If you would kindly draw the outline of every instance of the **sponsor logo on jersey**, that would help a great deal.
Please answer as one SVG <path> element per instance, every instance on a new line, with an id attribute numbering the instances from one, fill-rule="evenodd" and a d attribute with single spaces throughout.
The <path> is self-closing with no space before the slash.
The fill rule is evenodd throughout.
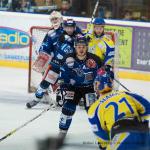
<path id="1" fill-rule="evenodd" d="M 29 45 L 30 38 L 28 33 L 25 32 L 20 30 L 7 27 L 0 27 L 0 48 L 3 49 L 21 48 L 26 47 Z"/>
<path id="2" fill-rule="evenodd" d="M 92 59 L 88 59 L 86 62 L 86 66 L 89 68 L 95 68 L 96 66 L 96 62 Z"/>

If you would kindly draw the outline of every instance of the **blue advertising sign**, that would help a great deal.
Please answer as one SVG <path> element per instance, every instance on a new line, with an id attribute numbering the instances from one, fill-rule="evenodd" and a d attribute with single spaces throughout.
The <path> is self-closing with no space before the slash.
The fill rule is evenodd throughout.
<path id="1" fill-rule="evenodd" d="M 6 27 L 0 27 L 0 49 L 6 49 L 21 48 L 27 47 L 29 44 L 30 39 L 29 34 L 23 31 L 17 29 Z"/>

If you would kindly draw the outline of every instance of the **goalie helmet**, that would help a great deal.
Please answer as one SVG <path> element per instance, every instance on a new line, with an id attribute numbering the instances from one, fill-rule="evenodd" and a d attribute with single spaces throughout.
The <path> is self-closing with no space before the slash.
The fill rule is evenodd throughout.
<path id="1" fill-rule="evenodd" d="M 56 11 L 53 11 L 50 15 L 49 20 L 50 18 L 50 22 L 51 22 L 54 29 L 58 29 L 62 23 L 63 22 L 63 18 L 60 12 Z"/>
<path id="2" fill-rule="evenodd" d="M 95 79 L 94 86 L 96 92 L 102 94 L 112 91 L 113 87 L 113 77 L 109 74 L 102 68 L 98 70 L 97 75 Z"/>

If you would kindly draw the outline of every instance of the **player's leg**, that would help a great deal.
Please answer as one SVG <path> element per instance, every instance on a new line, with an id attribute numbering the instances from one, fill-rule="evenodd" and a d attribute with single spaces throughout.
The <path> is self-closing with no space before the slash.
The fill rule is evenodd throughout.
<path id="1" fill-rule="evenodd" d="M 71 124 L 72 120 L 72 118 L 76 110 L 76 104 L 73 103 L 69 101 L 65 101 L 64 106 L 63 104 L 62 111 L 60 116 L 59 125 L 59 130 L 60 128 L 59 136 L 64 137 L 65 137 Z"/>
<path id="2" fill-rule="evenodd" d="M 80 98 L 80 94 L 79 94 L 80 92 L 75 91 L 75 88 L 68 88 L 68 90 L 66 90 L 66 93 L 64 97 L 65 101 L 63 105 L 61 114 L 59 124 L 59 130 L 60 128 L 59 136 L 63 136 L 65 137 L 70 126 L 72 121 L 72 118 L 76 110 L 76 106 L 78 103 Z"/>
<path id="3" fill-rule="evenodd" d="M 59 71 L 57 70 L 53 70 L 52 71 L 51 66 L 49 66 L 46 72 L 45 73 L 45 74 L 42 81 L 41 82 L 35 93 L 35 95 L 34 99 L 30 102 L 29 102 L 25 105 L 29 108 L 32 108 L 33 107 L 40 102 L 46 92 L 50 85 L 51 83 L 51 85 L 55 84 L 59 75 Z"/>

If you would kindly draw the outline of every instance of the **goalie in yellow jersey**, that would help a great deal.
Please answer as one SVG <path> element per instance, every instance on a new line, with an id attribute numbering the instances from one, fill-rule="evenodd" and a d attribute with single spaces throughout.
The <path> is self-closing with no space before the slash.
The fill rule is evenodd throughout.
<path id="1" fill-rule="evenodd" d="M 113 84 L 112 86 L 113 76 L 110 76 L 112 75 L 107 73 L 102 69 L 98 71 L 98 74 L 95 81 L 95 89 L 99 91 L 100 95 L 99 99 L 93 103 L 89 109 L 88 114 L 89 121 L 91 125 L 92 129 L 96 136 L 98 141 L 99 146 L 101 150 L 150 150 L 150 136 L 148 122 L 150 115 L 150 102 L 143 97 L 139 95 L 133 93 L 122 91 L 114 91 L 112 90 Z"/>
<path id="2" fill-rule="evenodd" d="M 103 64 L 104 65 L 108 65 L 113 66 L 114 60 L 115 51 L 115 47 L 114 43 L 115 44 L 109 36 L 104 33 L 104 29 L 105 23 L 104 19 L 100 18 L 95 18 L 92 24 L 89 25 L 89 29 L 87 29 L 86 34 L 86 35 L 89 40 L 88 51 L 97 55 L 102 60 Z"/>

